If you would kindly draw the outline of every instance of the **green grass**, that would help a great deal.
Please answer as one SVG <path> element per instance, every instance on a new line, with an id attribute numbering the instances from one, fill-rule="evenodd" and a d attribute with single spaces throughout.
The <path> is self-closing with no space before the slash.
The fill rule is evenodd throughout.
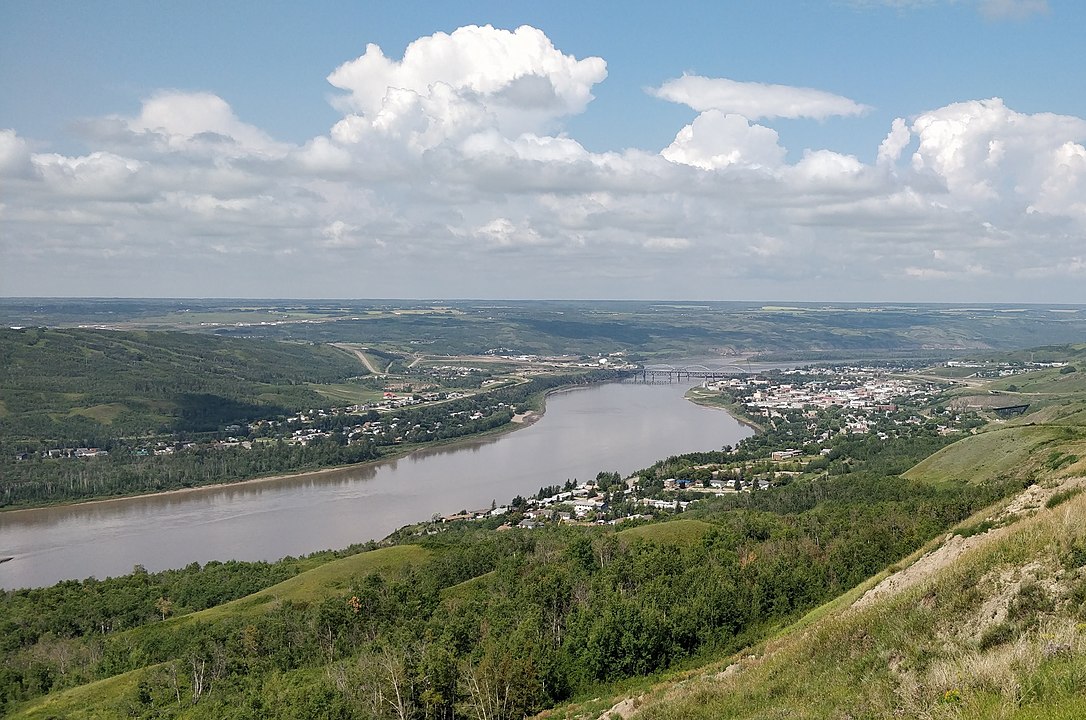
<path id="1" fill-rule="evenodd" d="M 1050 509 L 1058 506 L 1070 500 L 1083 492 L 1083 487 L 1077 487 L 1055 493 L 1046 501 L 1045 507 Z"/>
<path id="2" fill-rule="evenodd" d="M 140 679 L 153 668 L 144 668 L 48 695 L 33 701 L 27 706 L 11 715 L 12 718 L 52 720 L 56 719 L 75 720 L 103 720 L 124 716 L 124 711 L 119 707 L 124 699 L 134 697 Z"/>
<path id="3" fill-rule="evenodd" d="M 1037 469 L 1040 452 L 1046 447 L 1068 439 L 1068 432 L 1078 432 L 1073 429 L 1053 426 L 1013 426 L 993 430 L 965 438 L 935 453 L 905 473 L 907 479 L 924 482 L 939 482 L 958 481 L 981 482 L 1001 476 L 1024 477 Z"/>
<path id="4" fill-rule="evenodd" d="M 121 403 L 109 403 L 88 407 L 78 408 L 74 408 L 67 414 L 72 415 L 78 415 L 86 417 L 106 425 L 112 424 L 119 414 L 127 410 L 127 406 Z"/>
<path id="5" fill-rule="evenodd" d="M 364 404 L 381 400 L 383 396 L 382 391 L 348 383 L 330 384 L 310 385 L 311 388 L 321 395 L 337 403 Z"/>
<path id="6" fill-rule="evenodd" d="M 1068 374 L 1060 374 L 1059 369 L 1049 369 L 1003 378 L 991 384 L 992 390 L 1005 391 L 1011 386 L 1017 387 L 1017 394 L 1026 396 L 1027 401 L 1030 394 L 1056 395 L 1063 396 L 1086 393 L 1086 363 L 1081 363 L 1083 368 Z"/>
<path id="7" fill-rule="evenodd" d="M 393 577 L 405 571 L 413 565 L 420 564 L 429 557 L 430 551 L 415 545 L 400 545 L 361 553 L 329 562 L 253 594 L 209 609 L 178 618 L 185 621 L 208 622 L 230 615 L 263 612 L 277 602 L 304 602 L 318 600 L 346 588 L 352 579 L 374 573 Z"/>
<path id="8" fill-rule="evenodd" d="M 441 591 L 441 598 L 446 601 L 457 601 L 464 600 L 471 597 L 477 591 L 484 587 L 489 579 L 494 576 L 495 571 L 488 572 L 455 585 L 450 586 Z"/>

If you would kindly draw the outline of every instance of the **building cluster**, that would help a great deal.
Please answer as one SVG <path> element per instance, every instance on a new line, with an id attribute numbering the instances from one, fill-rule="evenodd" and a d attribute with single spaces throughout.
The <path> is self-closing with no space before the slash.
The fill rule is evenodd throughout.
<path id="1" fill-rule="evenodd" d="M 1065 367 L 1068 363 L 1062 362 L 1018 362 L 1014 363 L 1004 362 L 953 361 L 945 362 L 945 367 L 949 368 L 974 370 L 965 377 L 980 378 L 997 378 L 1008 377 L 1044 369 Z"/>
<path id="2" fill-rule="evenodd" d="M 249 450 L 263 443 L 281 440 L 289 444 L 304 446 L 330 439 L 346 445 L 368 442 L 378 445 L 388 445 L 431 441 L 447 435 L 455 436 L 461 434 L 455 431 L 466 423 L 483 420 L 496 413 L 513 412 L 514 408 L 505 402 L 481 403 L 471 410 L 450 410 L 443 414 L 429 414 L 422 418 L 410 419 L 389 411 L 439 401 L 435 398 L 397 396 L 380 402 L 325 409 L 311 409 L 282 420 L 262 419 L 246 424 L 233 424 L 224 428 L 225 437 L 201 441 L 162 440 L 130 447 L 134 456 L 159 456 L 200 449 L 224 450 L 231 449 Z M 97 448 L 61 448 L 44 450 L 34 455 L 46 459 L 90 459 L 108 456 L 109 451 Z M 467 397 L 465 393 L 451 392 L 441 398 L 450 400 Z M 17 461 L 31 460 L 31 453 L 16 454 Z"/>
<path id="3" fill-rule="evenodd" d="M 545 497 L 518 498 L 512 504 L 471 511 L 464 511 L 439 518 L 444 523 L 466 520 L 478 521 L 514 515 L 517 528 L 533 529 L 549 523 L 562 523 L 611 525 L 631 520 L 652 518 L 651 511 L 683 512 L 693 500 L 663 497 L 661 493 L 641 492 L 636 475 L 625 479 L 625 487 L 610 487 L 604 492 L 594 480 L 574 485 L 569 483 L 566 488 Z M 665 484 L 668 490 L 680 489 L 679 481 L 670 478 Z M 513 522 L 507 522 L 502 528 L 514 527 Z"/>
<path id="4" fill-rule="evenodd" d="M 946 434 L 962 432 L 984 422 L 974 414 L 932 407 L 944 386 L 935 382 L 901 377 L 906 368 L 890 370 L 859 365 L 777 371 L 764 375 L 724 379 L 704 386 L 729 395 L 745 414 L 767 427 L 786 427 L 789 432 L 758 456 L 736 450 L 735 459 L 675 469 L 675 475 L 642 488 L 638 475 L 627 478 L 624 487 L 611 484 L 605 492 L 592 481 L 565 488 L 550 495 L 472 512 L 463 512 L 441 518 L 445 522 L 461 520 L 484 521 L 511 515 L 504 527 L 533 528 L 553 522 L 611 524 L 662 513 L 681 512 L 698 499 L 763 490 L 809 472 L 822 472 L 833 455 L 834 439 L 837 435 L 866 434 L 886 440 L 893 436 L 905 436 L 921 428 Z"/>
<path id="5" fill-rule="evenodd" d="M 109 455 L 108 451 L 100 448 L 78 447 L 76 448 L 59 448 L 40 451 L 39 456 L 46 459 L 79 458 L 88 458 L 103 457 Z M 17 460 L 27 460 L 31 457 L 30 453 L 21 453 L 15 456 Z"/>
<path id="6" fill-rule="evenodd" d="M 951 384 L 902 377 L 894 373 L 906 371 L 857 366 L 830 367 L 780 371 L 766 376 L 730 380 L 717 383 L 716 387 L 732 397 L 746 415 L 770 426 L 798 419 L 805 421 L 810 441 L 823 444 L 838 434 L 873 434 L 883 439 L 909 432 L 908 426 L 926 426 L 944 435 L 968 431 L 984 423 L 973 408 L 943 408 L 936 405 L 939 395 Z M 773 459 L 785 459 L 777 456 L 789 450 L 775 452 Z"/>
<path id="7" fill-rule="evenodd" d="M 922 403 L 939 391 L 938 385 L 888 375 L 885 370 L 867 367 L 842 366 L 834 368 L 810 368 L 799 370 L 784 370 L 770 377 L 761 376 L 727 379 L 707 386 L 741 397 L 744 407 L 771 417 L 774 410 L 823 409 L 834 407 L 884 411 L 894 411 L 899 402 L 906 401 L 910 404 Z"/>

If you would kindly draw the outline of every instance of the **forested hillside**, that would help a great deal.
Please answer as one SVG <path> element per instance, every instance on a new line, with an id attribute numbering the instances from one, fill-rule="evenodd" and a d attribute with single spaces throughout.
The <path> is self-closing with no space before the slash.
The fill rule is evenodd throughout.
<path id="1" fill-rule="evenodd" d="M 1020 477 L 976 484 L 911 482 L 881 471 L 877 460 L 843 456 L 835 460 L 849 469 L 813 484 L 802 482 L 710 503 L 693 518 L 615 532 L 604 528 L 570 527 L 494 532 L 473 524 L 407 529 L 394 536 L 395 547 L 366 552 L 292 578 L 251 598 L 206 611 L 170 617 L 194 606 L 170 598 L 161 582 L 149 593 L 147 576 L 136 575 L 114 584 L 112 612 L 126 621 L 101 623 L 108 630 L 71 623 L 69 616 L 101 616 L 99 593 L 74 593 L 69 589 L 7 593 L 3 599 L 7 636 L 7 702 L 15 709 L 21 700 L 49 692 L 48 702 L 26 710 L 25 717 L 266 717 L 454 717 L 517 718 L 614 683 L 738 649 L 913 551 L 938 532 L 1023 485 Z M 905 437 L 917 460 L 932 447 Z"/>
<path id="2" fill-rule="evenodd" d="M 336 348 L 169 333 L 25 330 L 2 336 L 8 364 L 0 381 L 0 401 L 8 413 L 0 419 L 0 507 L 49 503 L 164 491 L 365 462 L 432 443 L 508 428 L 516 408 L 526 409 L 555 387 L 614 379 L 615 372 L 587 369 L 571 374 L 556 373 L 498 384 L 488 391 L 431 404 L 398 408 L 380 433 L 347 435 L 362 422 L 382 418 L 375 410 L 314 414 L 288 421 L 284 417 L 303 408 L 329 407 L 331 402 L 311 388 L 365 372 L 357 357 Z M 93 457 L 50 456 L 67 442 L 106 451 Z M 295 432 L 311 434 L 303 442 L 292 436 Z M 65 375 L 51 384 L 51 372 Z"/>
<path id="3" fill-rule="evenodd" d="M 306 342 L 360 342 L 405 352 L 421 350 L 433 354 L 476 354 L 502 348 L 514 354 L 596 354 L 622 350 L 647 356 L 717 357 L 721 354 L 765 352 L 814 361 L 820 359 L 943 354 L 965 350 L 1008 349 L 1080 341 L 1086 332 L 1086 314 L 1080 306 L 818 303 L 769 304 L 746 302 L 522 301 L 266 300 L 0 299 L 0 321 L 7 325 L 98 326 L 126 329 L 181 329 L 195 332 Z"/>
<path id="4" fill-rule="evenodd" d="M 224 338 L 177 332 L 116 332 L 92 330 L 31 328 L 19 330 L 0 329 L 0 434 L 5 450 L 44 439 L 93 444 L 99 438 L 176 431 L 194 432 L 218 429 L 221 425 L 321 405 L 326 402 L 306 384 L 341 381 L 367 372 L 351 354 L 326 346 Z"/>
<path id="5" fill-rule="evenodd" d="M 947 533 L 937 533 L 919 551 L 893 563 L 867 581 L 738 652 L 663 678 L 649 679 L 557 709 L 549 717 L 588 718 L 619 716 L 633 720 L 693 720 L 787 718 L 818 720 L 826 717 L 1044 720 L 1086 718 L 1086 479 L 1086 392 L 1066 365 L 991 381 L 987 387 L 1021 386 L 1023 398 L 1037 408 L 1015 420 L 999 420 L 986 430 L 942 448 L 903 474 L 900 488 L 911 494 L 918 487 L 959 487 L 1020 481 L 1028 488 L 965 519 Z M 1053 347 L 1045 356 L 1062 362 L 1069 354 Z M 959 388 L 963 398 L 975 395 L 977 386 Z M 852 487 L 861 494 L 870 491 L 862 482 Z M 1080 357 L 1080 348 L 1071 348 L 1070 357 Z M 886 524 L 897 525 L 893 515 L 886 515 Z"/>

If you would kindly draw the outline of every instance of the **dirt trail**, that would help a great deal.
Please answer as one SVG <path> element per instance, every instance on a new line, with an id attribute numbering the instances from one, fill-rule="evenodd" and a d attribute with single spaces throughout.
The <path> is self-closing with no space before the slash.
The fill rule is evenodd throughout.
<path id="1" fill-rule="evenodd" d="M 380 370 L 374 366 L 371 360 L 363 351 L 366 348 L 359 348 L 344 344 L 337 343 L 333 343 L 332 346 L 350 352 L 355 355 L 360 362 L 364 365 L 371 374 L 377 375 L 382 374 Z"/>
<path id="2" fill-rule="evenodd" d="M 946 535 L 942 544 L 899 572 L 893 573 L 868 591 L 852 605 L 852 609 L 861 609 L 884 597 L 895 594 L 914 586 L 934 575 L 938 571 L 952 564 L 965 553 L 1002 535 L 1006 530 L 1005 521 L 1029 515 L 1042 507 L 1053 494 L 1086 483 L 1086 478 L 1073 478 L 1063 481 L 1060 485 L 1046 488 L 1039 485 L 1032 485 L 1014 497 L 1003 510 L 985 519 L 1004 527 L 994 527 L 985 532 L 967 537 L 953 534 Z"/>

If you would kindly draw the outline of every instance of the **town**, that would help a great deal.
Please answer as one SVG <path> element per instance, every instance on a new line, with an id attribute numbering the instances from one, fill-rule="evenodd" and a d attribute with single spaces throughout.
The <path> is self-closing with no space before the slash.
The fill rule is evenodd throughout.
<path id="1" fill-rule="evenodd" d="M 584 524 L 614 524 L 640 521 L 685 511 L 693 503 L 713 498 L 736 497 L 789 483 L 800 477 L 817 478 L 848 471 L 857 448 L 867 449 L 869 444 L 928 437 L 947 443 L 984 425 L 987 421 L 977 409 L 954 409 L 941 403 L 945 392 L 954 385 L 951 380 L 916 374 L 915 368 L 900 366 L 838 365 L 778 370 L 707 382 L 687 394 L 693 401 L 722 406 L 761 431 L 733 447 L 703 454 L 695 460 L 669 459 L 623 478 L 615 472 L 601 472 L 592 480 L 567 479 L 564 485 L 541 489 L 534 497 L 516 497 L 510 503 L 436 518 L 420 532 L 440 533 L 440 525 L 467 521 L 484 522 L 501 529 L 516 527 L 531 529 L 549 523 Z"/>

